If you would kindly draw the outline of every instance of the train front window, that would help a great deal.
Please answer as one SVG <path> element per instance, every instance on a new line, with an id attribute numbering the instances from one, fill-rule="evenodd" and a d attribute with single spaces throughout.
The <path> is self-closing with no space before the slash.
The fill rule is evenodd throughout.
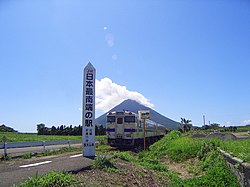
<path id="1" fill-rule="evenodd" d="M 107 122 L 111 123 L 115 122 L 115 116 L 107 116 Z"/>
<path id="2" fill-rule="evenodd" d="M 117 124 L 123 124 L 123 118 L 117 118 Z"/>
<path id="3" fill-rule="evenodd" d="M 127 123 L 134 123 L 135 121 L 135 116 L 125 116 L 124 121 Z"/>

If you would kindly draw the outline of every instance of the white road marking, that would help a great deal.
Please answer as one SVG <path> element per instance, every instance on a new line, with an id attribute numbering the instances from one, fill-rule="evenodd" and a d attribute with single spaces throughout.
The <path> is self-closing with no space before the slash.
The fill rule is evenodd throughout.
<path id="1" fill-rule="evenodd" d="M 19 167 L 24 168 L 37 166 L 50 163 L 53 161 L 45 161 L 43 162 L 42 162 L 31 164 L 19 166 Z"/>
<path id="2" fill-rule="evenodd" d="M 82 154 L 80 154 L 76 155 L 70 156 L 70 158 L 74 158 L 82 156 Z"/>

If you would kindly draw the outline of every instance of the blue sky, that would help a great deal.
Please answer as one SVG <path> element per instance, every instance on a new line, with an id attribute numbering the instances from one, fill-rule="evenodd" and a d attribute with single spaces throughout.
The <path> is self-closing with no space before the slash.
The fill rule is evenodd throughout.
<path id="1" fill-rule="evenodd" d="M 47 126 L 70 125 L 81 125 L 82 85 L 83 70 L 89 61 L 94 65 L 97 71 L 97 105 L 96 116 L 100 115 L 110 108 L 127 98 L 132 98 L 148 106 L 152 106 L 158 112 L 176 121 L 180 121 L 180 117 L 191 119 L 194 125 L 201 126 L 203 122 L 202 116 L 206 115 L 207 122 L 216 122 L 222 125 L 242 125 L 250 123 L 250 85 L 250 2 L 246 0 L 211 0 L 207 1 L 189 0 L 154 0 L 122 1 L 42 0 L 38 1 L 26 0 L 0 0 L 0 123 L 14 128 L 22 132 L 36 132 L 37 123 L 43 123 Z"/>

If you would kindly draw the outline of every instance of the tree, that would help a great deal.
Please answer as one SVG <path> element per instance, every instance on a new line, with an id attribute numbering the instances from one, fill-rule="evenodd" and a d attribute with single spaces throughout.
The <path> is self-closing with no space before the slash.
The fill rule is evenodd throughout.
<path id="1" fill-rule="evenodd" d="M 207 130 L 211 127 L 208 125 L 203 125 L 202 128 L 203 130 Z"/>
<path id="2" fill-rule="evenodd" d="M 99 135 L 105 135 L 106 133 L 106 128 L 103 127 L 103 125 L 100 125 L 99 128 Z"/>
<path id="3" fill-rule="evenodd" d="M 52 126 L 51 131 L 51 135 L 56 135 L 57 130 L 55 126 Z"/>
<path id="4" fill-rule="evenodd" d="M 181 124 L 180 122 L 181 130 L 182 128 L 183 132 L 187 132 L 191 130 L 192 126 L 191 122 L 193 121 L 183 118 L 181 118 Z"/>
<path id="5" fill-rule="evenodd" d="M 213 123 L 210 125 L 212 129 L 218 129 L 220 125 L 221 124 L 215 123 Z"/>
<path id="6" fill-rule="evenodd" d="M 38 124 L 37 127 L 38 136 L 39 135 L 44 135 L 45 125 L 41 123 L 42 124 Z"/>

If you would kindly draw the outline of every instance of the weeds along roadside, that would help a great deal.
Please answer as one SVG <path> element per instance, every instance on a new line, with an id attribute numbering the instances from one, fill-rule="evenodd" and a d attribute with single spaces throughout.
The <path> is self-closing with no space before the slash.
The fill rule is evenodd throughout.
<path id="1" fill-rule="evenodd" d="M 52 172 L 41 176 L 36 176 L 25 181 L 16 186 L 17 187 L 46 187 L 50 186 L 57 187 L 63 187 L 77 185 L 77 183 L 78 183 L 76 179 L 72 174 L 59 172 Z"/>

